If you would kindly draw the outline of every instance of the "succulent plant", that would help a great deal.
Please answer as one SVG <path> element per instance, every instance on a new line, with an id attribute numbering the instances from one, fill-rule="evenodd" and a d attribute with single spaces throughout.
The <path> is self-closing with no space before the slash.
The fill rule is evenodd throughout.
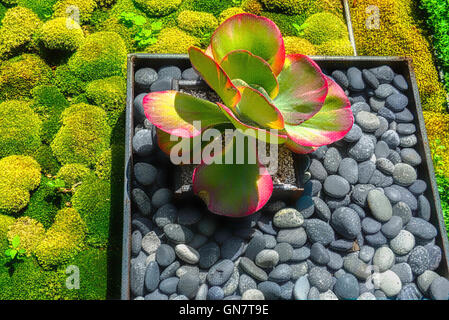
<path id="1" fill-rule="evenodd" d="M 228 157 L 236 159 L 236 135 L 218 152 L 213 152 L 209 159 L 203 159 L 193 172 L 193 190 L 207 205 L 210 211 L 222 215 L 240 217 L 256 212 L 264 206 L 271 196 L 273 188 L 272 179 L 267 169 L 260 161 L 254 141 L 261 140 L 269 143 L 284 144 L 293 152 L 304 154 L 312 152 L 321 146 L 332 143 L 344 137 L 351 128 L 354 120 L 349 101 L 343 90 L 330 78 L 323 74 L 318 65 L 305 55 L 297 54 L 285 55 L 284 43 L 280 30 L 271 20 L 251 14 L 244 13 L 233 16 L 222 23 L 213 33 L 209 47 L 204 52 L 195 46 L 189 49 L 190 62 L 208 85 L 222 100 L 215 103 L 173 90 L 149 93 L 144 99 L 145 116 L 157 127 L 159 147 L 169 155 L 176 143 L 169 136 L 181 137 L 184 145 L 199 146 L 204 150 L 209 143 L 197 139 L 207 128 L 233 127 L 246 136 L 247 147 L 243 162 L 230 164 L 211 161 Z M 201 121 L 201 128 L 194 122 Z"/>

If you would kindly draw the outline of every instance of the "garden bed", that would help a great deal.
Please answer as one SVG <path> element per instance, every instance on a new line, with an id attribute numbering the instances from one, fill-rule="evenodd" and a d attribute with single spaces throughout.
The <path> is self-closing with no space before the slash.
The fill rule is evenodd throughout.
<path id="1" fill-rule="evenodd" d="M 122 299 L 224 299 L 240 299 L 246 289 L 259 289 L 245 294 L 243 298 L 258 298 L 261 291 L 266 299 L 356 299 L 387 298 L 420 299 L 424 296 L 438 298 L 448 290 L 448 245 L 419 98 L 413 72 L 407 59 L 362 57 L 338 58 L 314 57 L 321 67 L 329 76 L 336 70 L 343 70 L 344 77 L 339 79 L 343 88 L 347 69 L 353 67 L 369 69 L 386 65 L 405 78 L 406 83 L 399 81 L 395 83 L 397 94 L 402 90 L 408 101 L 409 111 L 398 117 L 399 131 L 410 130 L 409 137 L 409 153 L 420 158 L 410 165 L 399 165 L 395 174 L 381 164 L 374 164 L 374 143 L 370 142 L 381 125 L 380 120 L 374 121 L 375 130 L 364 118 L 373 119 L 373 115 L 383 115 L 383 131 L 395 131 L 385 136 L 380 135 L 381 146 L 390 143 L 389 135 L 397 136 L 397 123 L 390 118 L 393 113 L 383 109 L 379 114 L 374 104 L 364 104 L 371 96 L 383 94 L 372 89 L 351 88 L 348 92 L 355 114 L 364 111 L 366 115 L 355 122 L 364 126 L 365 139 L 354 138 L 358 133 L 351 131 L 345 139 L 328 147 L 322 147 L 309 156 L 301 157 L 311 166 L 303 178 L 305 193 L 295 202 L 273 200 L 259 212 L 245 218 L 234 219 L 216 216 L 206 210 L 203 204 L 192 198 L 188 201 L 172 202 L 169 195 L 167 173 L 171 171 L 169 161 L 155 146 L 153 126 L 135 111 L 134 99 L 143 91 L 134 89 L 134 73 L 140 69 L 173 65 L 183 70 L 191 68 L 186 56 L 154 56 L 137 54 L 129 56 L 127 111 L 125 197 L 122 274 Z M 347 177 L 348 172 L 337 175 L 330 159 L 340 157 L 357 157 L 358 163 L 371 162 L 376 178 Z M 133 153 L 133 139 L 135 132 L 147 129 L 153 150 L 149 156 L 140 156 Z M 146 186 L 136 181 L 134 166 L 144 167 L 150 164 L 159 170 L 156 177 Z M 365 281 L 369 275 L 366 269 L 372 260 L 381 273 L 373 281 L 380 287 L 375 290 L 367 287 Z M 403 188 L 390 188 L 387 199 L 383 189 L 397 183 L 415 186 L 415 195 Z M 400 157 L 399 143 L 392 148 L 399 157 L 391 162 L 414 161 Z M 389 217 L 384 217 L 376 209 L 384 200 Z M 405 181 L 415 169 L 421 182 Z M 357 146 L 362 141 L 373 146 L 363 155 L 364 146 Z M 373 192 L 367 204 L 367 193 L 381 187 L 383 192 Z M 423 287 L 436 278 L 430 292 Z M 404 248 L 398 245 L 405 238 L 409 239 Z M 362 185 L 374 185 L 363 193 Z M 296 219 L 282 219 L 283 213 Z M 392 79 L 386 80 L 378 75 L 379 80 L 390 83 Z M 342 187 L 332 188 L 343 180 Z M 380 249 L 387 242 L 390 247 Z M 142 203 L 142 193 L 147 200 Z M 405 214 L 398 213 L 405 207 Z"/>

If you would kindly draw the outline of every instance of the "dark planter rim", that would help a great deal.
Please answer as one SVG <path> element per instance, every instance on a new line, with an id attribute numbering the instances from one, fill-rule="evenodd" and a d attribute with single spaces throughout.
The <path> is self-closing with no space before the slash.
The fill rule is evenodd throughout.
<path id="1" fill-rule="evenodd" d="M 427 196 L 431 205 L 432 212 L 431 223 L 438 229 L 438 234 L 436 244 L 442 248 L 442 260 L 438 269 L 441 275 L 448 278 L 449 274 L 449 244 L 438 190 L 436 182 L 434 169 L 423 116 L 422 109 L 411 58 L 394 56 L 385 57 L 373 56 L 309 56 L 322 67 L 331 66 L 338 68 L 356 66 L 369 68 L 385 64 L 401 70 L 411 86 L 408 91 L 409 100 L 411 105 L 415 105 L 413 112 L 417 129 L 418 143 L 417 148 L 423 159 L 422 168 L 423 178 L 428 184 Z M 188 54 L 157 54 L 136 53 L 128 55 L 126 114 L 125 155 L 124 200 L 123 233 L 122 256 L 121 300 L 130 300 L 130 271 L 131 249 L 131 201 L 129 193 L 131 187 L 132 155 L 132 136 L 134 128 L 133 120 L 134 78 L 135 65 L 143 61 L 151 61 L 155 64 L 160 63 L 166 64 L 175 61 L 188 64 Z"/>

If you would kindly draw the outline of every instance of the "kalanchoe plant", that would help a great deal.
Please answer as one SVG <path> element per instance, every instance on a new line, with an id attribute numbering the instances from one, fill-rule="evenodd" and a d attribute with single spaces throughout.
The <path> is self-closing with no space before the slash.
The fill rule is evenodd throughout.
<path id="1" fill-rule="evenodd" d="M 194 46 L 189 49 L 189 57 L 193 66 L 207 83 L 218 95 L 223 102 L 211 103 L 188 94 L 175 91 L 152 92 L 143 98 L 146 117 L 158 128 L 158 143 L 162 150 L 168 153 L 174 145 L 169 135 L 180 137 L 188 143 L 193 144 L 196 137 L 209 128 L 231 125 L 243 133 L 270 143 L 285 144 L 292 152 L 304 154 L 312 152 L 318 147 L 332 143 L 344 137 L 351 128 L 354 121 L 349 102 L 343 90 L 331 79 L 323 74 L 317 64 L 306 56 L 298 54 L 285 55 L 284 43 L 280 30 L 270 19 L 249 14 L 238 14 L 228 19 L 217 28 L 212 36 L 210 46 L 204 51 Z M 238 217 L 248 215 L 261 209 L 271 197 L 273 186 L 272 178 L 260 162 L 252 163 L 247 160 L 258 153 L 255 148 L 248 148 L 243 164 L 222 164 L 203 161 L 193 172 L 193 191 L 205 201 L 210 211 L 222 215 Z M 234 138 L 219 155 L 214 153 L 213 157 L 224 157 L 235 148 Z M 201 128 L 195 127 L 195 121 L 201 121 Z"/>

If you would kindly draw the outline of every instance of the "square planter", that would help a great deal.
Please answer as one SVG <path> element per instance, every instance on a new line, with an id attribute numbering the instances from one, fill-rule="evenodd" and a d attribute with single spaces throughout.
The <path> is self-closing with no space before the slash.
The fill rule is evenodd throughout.
<path id="1" fill-rule="evenodd" d="M 438 231 L 436 243 L 442 250 L 442 259 L 437 272 L 447 278 L 449 274 L 448 263 L 449 254 L 448 250 L 449 246 L 438 192 L 433 167 L 418 91 L 414 74 L 409 59 L 398 57 L 324 57 L 311 57 L 323 70 L 330 71 L 352 67 L 357 67 L 361 69 L 366 69 L 384 65 L 390 66 L 394 71 L 403 75 L 409 84 L 409 88 L 406 94 L 409 100 L 409 108 L 413 115 L 416 128 L 417 144 L 415 148 L 422 158 L 422 162 L 417 168 L 420 178 L 426 182 L 428 187 L 424 194 L 429 201 L 431 209 L 431 216 L 430 221 Z M 121 298 L 126 300 L 131 298 L 130 289 L 131 234 L 132 230 L 131 219 L 132 206 L 131 195 L 133 175 L 133 166 L 134 160 L 133 156 L 132 139 L 134 132 L 134 112 L 133 103 L 135 96 L 141 93 L 134 87 L 134 72 L 143 67 L 150 67 L 156 69 L 165 65 L 174 65 L 186 70 L 190 65 L 187 55 L 174 55 L 130 54 L 128 58 L 127 109 L 126 107 L 126 125 L 125 176 L 124 208 L 123 227 L 123 245 Z"/>

